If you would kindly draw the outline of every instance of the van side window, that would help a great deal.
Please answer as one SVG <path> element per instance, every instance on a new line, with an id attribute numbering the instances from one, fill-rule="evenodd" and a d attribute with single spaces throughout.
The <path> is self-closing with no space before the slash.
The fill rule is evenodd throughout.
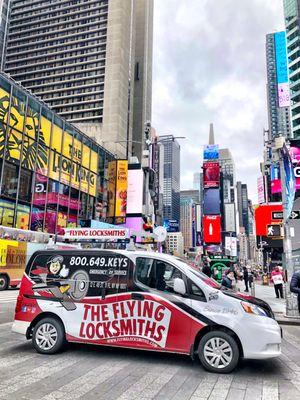
<path id="1" fill-rule="evenodd" d="M 175 267 L 170 264 L 163 261 L 149 258 L 137 258 L 136 263 L 136 279 L 141 283 L 151 288 L 164 291 L 173 292 L 174 282 L 175 278 L 182 278 L 182 273 Z"/>

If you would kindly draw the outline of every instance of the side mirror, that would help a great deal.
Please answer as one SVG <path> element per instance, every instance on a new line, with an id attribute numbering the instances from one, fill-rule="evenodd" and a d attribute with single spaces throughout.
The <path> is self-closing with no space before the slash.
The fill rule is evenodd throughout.
<path id="1" fill-rule="evenodd" d="M 186 290 L 185 283 L 181 278 L 175 278 L 174 281 L 174 286 L 173 288 L 175 293 L 178 293 L 182 295 L 186 294 Z"/>

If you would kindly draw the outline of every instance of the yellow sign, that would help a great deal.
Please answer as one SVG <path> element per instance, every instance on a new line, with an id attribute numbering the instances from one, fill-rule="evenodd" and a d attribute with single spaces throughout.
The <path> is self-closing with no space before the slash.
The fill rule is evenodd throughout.
<path id="1" fill-rule="evenodd" d="M 21 242 L 10 240 L 0 239 L 0 273 L 4 272 L 8 274 L 11 282 L 14 280 L 20 280 L 24 271 L 26 263 L 26 259 L 27 243 L 25 242 Z"/>
<path id="2" fill-rule="evenodd" d="M 115 211 L 116 190 L 116 172 L 117 170 L 116 165 L 116 161 L 110 161 L 108 164 L 108 173 L 107 171 L 108 177 L 107 200 L 108 205 L 107 216 L 108 217 L 114 217 Z"/>
<path id="3" fill-rule="evenodd" d="M 126 160 L 117 160 L 117 165 L 116 188 L 115 217 L 126 217 L 127 195 L 128 170 L 128 161 Z"/>
<path id="4" fill-rule="evenodd" d="M 13 227 L 15 207 L 15 203 L 4 200 L 0 200 L 0 225 L 4 226 Z M 18 204 L 17 209 L 16 226 L 14 227 L 21 229 L 29 229 L 29 219 L 30 207 L 24 205 Z"/>
<path id="5" fill-rule="evenodd" d="M 39 124 L 39 114 L 30 108 L 27 111 L 27 117 L 25 114 L 25 105 L 21 102 L 17 98 L 13 97 L 10 115 L 9 112 L 9 101 L 10 95 L 0 87 L 0 159 L 6 154 L 7 161 L 21 160 L 23 167 L 40 173 L 44 175 L 48 175 L 48 168 L 50 178 L 61 182 L 96 197 L 97 170 L 98 168 L 98 154 L 87 146 L 74 137 L 68 132 L 63 132 L 61 128 L 55 125 L 52 126 L 52 141 L 51 138 L 51 121 L 42 116 Z M 8 136 L 6 153 L 4 147 L 6 132 Z M 25 122 L 24 136 L 22 141 L 22 134 Z M 5 124 L 9 124 L 8 128 Z"/>

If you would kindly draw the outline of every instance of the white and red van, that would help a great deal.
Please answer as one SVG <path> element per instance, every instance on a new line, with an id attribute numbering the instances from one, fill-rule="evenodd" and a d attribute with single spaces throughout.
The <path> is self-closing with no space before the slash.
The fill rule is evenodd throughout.
<path id="1" fill-rule="evenodd" d="M 19 295 L 16 306 L 13 331 L 27 335 L 27 339 L 32 339 L 33 346 L 40 353 L 51 354 L 60 350 L 66 342 L 76 342 L 188 354 L 192 356 L 198 355 L 203 366 L 210 371 L 219 372 L 230 372 L 237 364 L 240 358 L 253 359 L 262 359 L 280 356 L 281 350 L 281 331 L 268 304 L 261 300 L 225 289 L 178 258 L 163 254 L 141 251 L 104 250 L 91 249 L 87 250 L 45 250 L 36 252 L 28 262 L 22 281 Z"/>

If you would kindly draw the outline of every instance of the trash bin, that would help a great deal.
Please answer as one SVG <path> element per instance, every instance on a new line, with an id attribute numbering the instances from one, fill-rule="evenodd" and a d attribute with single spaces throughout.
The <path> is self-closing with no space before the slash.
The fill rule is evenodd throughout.
<path id="1" fill-rule="evenodd" d="M 265 285 L 269 285 L 269 278 L 267 274 L 264 274 L 262 277 L 262 284 Z"/>

